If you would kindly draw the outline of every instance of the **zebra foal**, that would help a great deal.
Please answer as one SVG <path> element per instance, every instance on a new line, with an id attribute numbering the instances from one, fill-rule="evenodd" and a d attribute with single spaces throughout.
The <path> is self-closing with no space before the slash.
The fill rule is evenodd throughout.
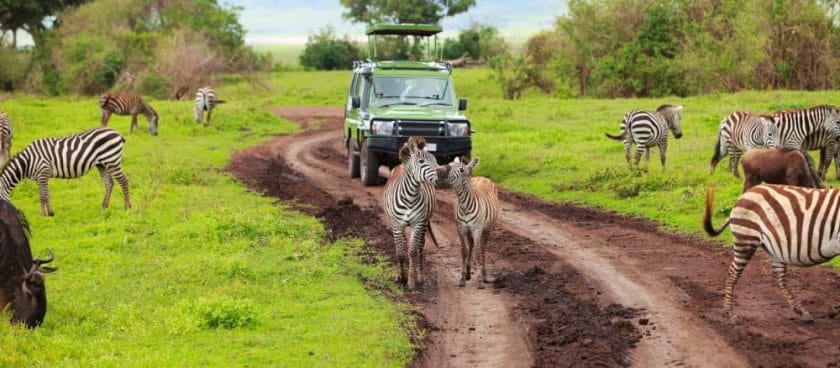
<path id="1" fill-rule="evenodd" d="M 215 89 L 206 86 L 205 87 L 199 88 L 196 94 L 194 107 L 195 115 L 195 120 L 197 124 L 201 124 L 203 120 L 203 115 L 204 111 L 207 111 L 207 125 L 211 124 L 211 114 L 216 105 L 224 103 L 226 101 L 216 99 Z"/>
<path id="2" fill-rule="evenodd" d="M 123 136 L 113 129 L 100 127 L 63 138 L 42 138 L 31 143 L 13 157 L 0 173 L 0 198 L 9 200 L 12 192 L 17 184 L 26 177 L 37 181 L 40 196 L 41 214 L 50 216 L 54 214 L 50 201 L 47 182 L 51 178 L 60 178 L 69 179 L 81 177 L 96 166 L 100 173 L 105 189 L 102 207 L 107 209 L 113 187 L 113 179 L 117 180 L 122 190 L 126 209 L 131 208 L 128 187 L 128 182 L 121 168 L 122 151 L 125 140 Z"/>
<path id="3" fill-rule="evenodd" d="M 425 150 L 425 139 L 410 137 L 399 151 L 399 158 L 402 163 L 393 169 L 384 188 L 383 208 L 390 223 L 395 243 L 398 271 L 396 282 L 406 282 L 408 290 L 413 290 L 417 283 L 423 283 L 423 271 L 424 267 L 423 252 L 426 230 L 430 228 L 429 222 L 435 207 L 436 198 L 434 186 L 437 176 L 435 171 L 437 164 L 434 156 Z M 406 241 L 405 230 L 408 225 L 412 227 L 408 249 L 408 257 L 406 257 Z M 406 258 L 408 262 L 406 272 Z"/>
<path id="4" fill-rule="evenodd" d="M 632 110 L 625 115 L 621 123 L 619 135 L 604 134 L 609 138 L 624 141 L 626 161 L 633 167 L 631 160 L 631 146 L 636 144 L 635 165 L 639 165 L 642 154 L 645 156 L 646 170 L 649 165 L 650 153 L 650 148 L 659 147 L 661 166 L 665 168 L 665 154 L 667 149 L 668 129 L 672 131 L 675 138 L 679 139 L 682 135 L 680 124 L 682 106 L 667 105 L 661 105 L 654 113 L 642 110 Z"/>
<path id="5" fill-rule="evenodd" d="M 484 177 L 472 176 L 474 170 L 479 164 L 481 158 L 477 157 L 471 161 L 465 157 L 456 159 L 445 167 L 447 172 L 444 181 L 446 185 L 452 186 L 455 191 L 458 201 L 455 207 L 456 219 L 456 225 L 461 243 L 462 271 L 459 286 L 464 288 L 466 280 L 471 280 L 471 264 L 473 248 L 478 245 L 478 260 L 481 268 L 479 276 L 479 289 L 484 289 L 487 280 L 485 251 L 488 238 L 500 213 L 500 204 L 495 183 L 491 180 Z"/>
<path id="6" fill-rule="evenodd" d="M 840 254 L 840 189 L 816 189 L 793 186 L 763 184 L 751 188 L 742 194 L 733 208 L 728 219 L 718 230 L 711 223 L 714 191 L 713 187 L 708 187 L 703 222 L 704 229 L 711 236 L 718 236 L 727 226 L 731 226 L 734 242 L 734 257 L 729 269 L 725 286 L 724 315 L 734 322 L 738 320 L 733 311 L 734 288 L 744 269 L 758 247 L 764 248 L 770 257 L 779 290 L 802 321 L 809 322 L 814 319 L 787 288 L 786 275 L 787 265 L 810 266 L 825 262 Z M 829 315 L 833 318 L 840 310 L 840 304 L 830 308 Z"/>
<path id="7" fill-rule="evenodd" d="M 11 156 L 11 144 L 13 132 L 10 119 L 9 119 L 8 115 L 1 111 L 0 112 L 0 169 L 7 164 Z"/>
<path id="8" fill-rule="evenodd" d="M 719 129 L 718 139 L 711 162 L 710 174 L 713 174 L 717 164 L 728 154 L 730 158 L 730 169 L 735 178 L 740 178 L 738 167 L 739 160 L 744 153 L 755 148 L 773 148 L 777 146 L 776 137 L 778 133 L 771 116 L 756 115 L 748 112 L 736 111 L 731 114 L 721 121 Z"/>
<path id="9" fill-rule="evenodd" d="M 134 131 L 137 126 L 137 115 L 142 114 L 146 117 L 150 134 L 157 135 L 158 121 L 159 117 L 156 111 L 140 97 L 131 93 L 105 93 L 100 97 L 99 104 L 102 114 L 101 121 L 102 127 L 107 127 L 111 114 L 122 115 L 131 115 L 131 119 L 130 134 Z"/>

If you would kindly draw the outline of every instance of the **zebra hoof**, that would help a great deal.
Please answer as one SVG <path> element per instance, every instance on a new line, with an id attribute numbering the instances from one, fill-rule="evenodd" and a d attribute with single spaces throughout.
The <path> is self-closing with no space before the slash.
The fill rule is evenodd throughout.
<path id="1" fill-rule="evenodd" d="M 486 286 L 484 282 L 482 280 L 480 283 L 479 281 L 478 289 L 485 289 Z"/>
<path id="2" fill-rule="evenodd" d="M 406 282 L 405 278 L 401 275 L 396 275 L 394 279 L 394 282 L 400 284 L 404 283 Z"/>
<path id="3" fill-rule="evenodd" d="M 811 323 L 815 320 L 814 319 L 810 314 L 809 312 L 805 311 L 804 310 L 800 318 L 801 321 L 807 323 Z"/>
<path id="4" fill-rule="evenodd" d="M 742 319 L 736 315 L 732 314 L 730 316 L 729 314 L 728 320 L 729 324 L 734 326 L 735 325 L 740 325 L 742 321 Z"/>
<path id="5" fill-rule="evenodd" d="M 458 286 L 462 288 L 465 287 L 465 282 L 464 278 L 463 278 L 459 281 Z"/>

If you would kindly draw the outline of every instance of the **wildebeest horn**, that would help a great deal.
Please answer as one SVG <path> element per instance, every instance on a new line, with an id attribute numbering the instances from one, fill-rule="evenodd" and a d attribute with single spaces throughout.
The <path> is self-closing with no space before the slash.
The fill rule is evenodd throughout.
<path id="1" fill-rule="evenodd" d="M 50 254 L 49 258 L 45 259 L 36 259 L 35 258 L 34 263 L 38 265 L 49 263 L 53 261 L 54 259 L 54 254 L 52 250 L 48 249 L 48 251 Z"/>

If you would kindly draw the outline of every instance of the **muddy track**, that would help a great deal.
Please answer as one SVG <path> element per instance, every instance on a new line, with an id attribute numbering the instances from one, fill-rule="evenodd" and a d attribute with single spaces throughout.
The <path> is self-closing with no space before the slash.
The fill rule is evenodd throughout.
<path id="1" fill-rule="evenodd" d="M 840 276 L 825 266 L 793 270 L 790 285 L 817 320 L 814 324 L 801 324 L 776 289 L 766 257 L 757 255 L 747 268 L 738 289 L 736 311 L 746 320 L 740 326 L 729 326 L 721 316 L 722 287 L 731 254 L 719 245 L 700 239 L 661 232 L 654 223 L 576 206 L 549 203 L 502 190 L 503 214 L 488 249 L 488 268 L 495 281 L 492 288 L 478 290 L 473 282 L 461 289 L 456 286 L 460 264 L 457 235 L 451 222 L 454 197 L 447 191 L 439 191 L 438 211 L 432 221 L 441 247 L 426 243 L 429 279 L 420 292 L 409 294 L 428 333 L 414 366 L 626 366 L 825 366 L 840 363 L 840 321 L 826 318 L 828 306 L 840 301 Z M 393 254 L 390 232 L 384 227 L 379 204 L 383 187 L 366 187 L 347 177 L 345 152 L 341 142 L 341 110 L 317 108 L 294 108 L 275 111 L 281 116 L 301 123 L 305 130 L 235 154 L 228 169 L 252 188 L 283 200 L 296 201 L 301 209 L 321 217 L 335 235 L 350 235 L 364 238 L 373 251 Z"/>

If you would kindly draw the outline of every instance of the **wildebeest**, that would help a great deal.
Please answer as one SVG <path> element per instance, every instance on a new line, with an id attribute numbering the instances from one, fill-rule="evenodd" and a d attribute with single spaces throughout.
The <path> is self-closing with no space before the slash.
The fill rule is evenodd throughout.
<path id="1" fill-rule="evenodd" d="M 773 149 L 753 149 L 747 152 L 742 158 L 742 163 L 744 171 L 744 191 L 763 182 L 771 184 L 784 184 L 812 188 L 823 188 L 821 180 L 812 160 L 809 156 L 796 149 L 777 148 Z"/>
<path id="2" fill-rule="evenodd" d="M 55 258 L 51 250 L 48 259 L 33 259 L 29 243 L 29 227 L 25 216 L 19 211 L 7 200 L 0 199 L 0 307 L 4 308 L 8 306 L 11 311 L 11 323 L 23 323 L 29 328 L 40 326 L 44 319 L 47 308 L 46 292 L 43 273 L 56 272 L 56 268 L 42 266 Z"/>

